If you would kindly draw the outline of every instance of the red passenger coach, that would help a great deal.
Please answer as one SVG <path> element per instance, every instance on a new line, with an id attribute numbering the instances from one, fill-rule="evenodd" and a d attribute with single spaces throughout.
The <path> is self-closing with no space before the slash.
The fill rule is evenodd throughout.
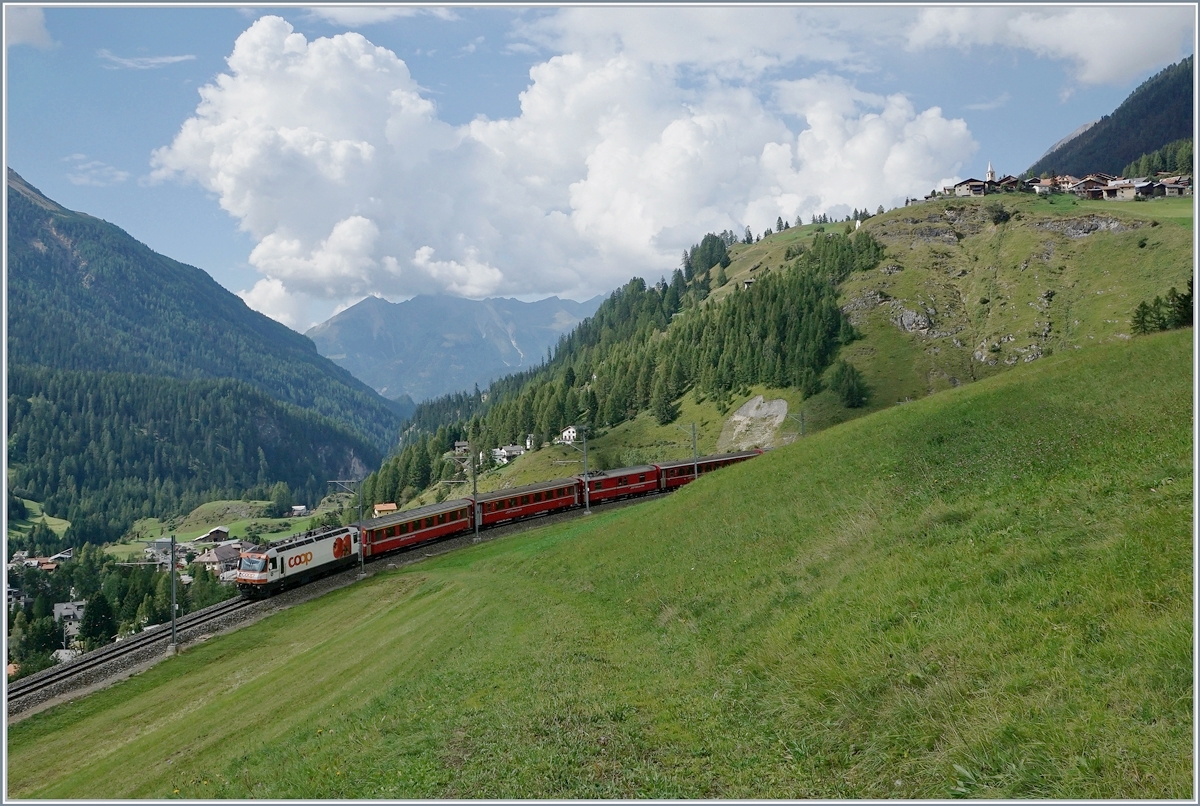
<path id="1" fill-rule="evenodd" d="M 366 521 L 362 524 L 364 557 L 372 557 L 386 552 L 470 530 L 472 526 L 470 519 L 471 502 L 466 499 L 457 499 L 395 513 Z"/>
<path id="2" fill-rule="evenodd" d="M 702 475 L 725 466 L 761 455 L 761 449 L 742 452 L 705 456 L 695 460 L 683 460 L 667 463 L 661 463 L 657 465 L 662 490 L 673 489 L 694 480 L 696 469 Z"/>
<path id="3" fill-rule="evenodd" d="M 586 480 L 588 487 L 589 503 L 593 503 L 656 492 L 660 489 L 658 467 L 651 465 L 645 465 L 589 474 Z M 580 483 L 585 482 L 585 477 L 579 476 Z"/>
<path id="4" fill-rule="evenodd" d="M 481 515 L 481 527 L 570 508 L 582 503 L 576 478 L 563 478 L 520 487 L 480 494 L 477 498 Z"/>

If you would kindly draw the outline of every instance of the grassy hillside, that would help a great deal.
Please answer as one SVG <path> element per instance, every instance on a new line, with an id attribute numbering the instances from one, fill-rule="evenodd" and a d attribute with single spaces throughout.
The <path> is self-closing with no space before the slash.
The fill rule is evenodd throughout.
<path id="1" fill-rule="evenodd" d="M 378 577 L 189 650 L 122 684 L 9 726 L 9 796 L 22 798 L 841 797 L 1187 798 L 1192 793 L 1192 334 L 1190 330 L 1065 350 L 994 377 L 850 422 L 705 478 L 667 498 L 486 544 Z"/>
<path id="2" fill-rule="evenodd" d="M 1037 197 L 1026 194 L 1007 194 L 979 199 L 948 199 L 896 209 L 868 220 L 862 227 L 886 245 L 887 253 L 877 269 L 852 274 L 841 286 L 840 304 L 863 337 L 839 352 L 863 373 L 872 391 L 865 411 L 873 411 L 991 375 L 1060 351 L 1129 338 L 1131 313 L 1140 301 L 1165 293 L 1170 286 L 1183 290 L 1193 267 L 1192 199 L 1159 199 L 1144 203 L 1083 202 L 1070 196 Z M 732 292 L 733 285 L 783 267 L 788 249 L 812 242 L 817 226 L 794 227 L 753 245 L 735 247 L 727 285 L 711 296 L 715 302 Z M 864 412 L 841 409 L 826 391 L 807 402 L 816 429 Z M 994 225 L 989 207 L 1000 203 L 1011 217 Z M 845 225 L 824 225 L 824 231 L 840 231 Z"/>

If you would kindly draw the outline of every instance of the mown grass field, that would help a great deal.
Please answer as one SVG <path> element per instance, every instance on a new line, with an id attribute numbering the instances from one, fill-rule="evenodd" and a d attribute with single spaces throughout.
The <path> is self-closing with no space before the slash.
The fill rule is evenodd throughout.
<path id="1" fill-rule="evenodd" d="M 30 717 L 8 728 L 8 797 L 93 798 L 800 797 L 1193 798 L 1192 330 L 1062 352 L 988 379 L 833 427 L 749 462 L 706 477 L 669 497 L 484 544 L 376 577 L 194 648 L 110 689 Z"/>

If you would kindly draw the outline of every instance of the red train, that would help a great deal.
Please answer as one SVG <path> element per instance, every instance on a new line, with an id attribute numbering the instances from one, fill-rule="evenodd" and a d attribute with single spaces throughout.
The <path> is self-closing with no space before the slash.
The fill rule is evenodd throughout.
<path id="1" fill-rule="evenodd" d="M 272 552 L 314 538 L 319 545 L 326 542 L 325 530 L 288 538 L 275 544 L 242 553 L 238 576 L 238 587 L 248 596 L 267 595 L 293 582 L 297 584 L 357 560 L 360 550 L 364 559 L 473 530 L 478 516 L 481 529 L 585 506 L 585 482 L 587 503 L 594 504 L 669 491 L 722 467 L 761 455 L 761 449 L 743 452 L 705 456 L 697 459 L 629 467 L 558 479 L 451 500 L 364 521 L 358 526 L 345 527 L 352 536 L 345 553 L 330 551 L 328 560 L 323 565 L 321 551 L 313 554 L 302 575 L 284 576 L 281 564 L 279 577 L 264 572 Z"/>

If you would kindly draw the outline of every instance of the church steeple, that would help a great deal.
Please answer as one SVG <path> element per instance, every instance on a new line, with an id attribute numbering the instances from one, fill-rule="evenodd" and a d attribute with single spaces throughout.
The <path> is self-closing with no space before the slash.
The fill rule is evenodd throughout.
<path id="1" fill-rule="evenodd" d="M 985 179 L 989 182 L 993 182 L 996 180 L 995 173 L 992 167 L 992 165 L 989 160 Z"/>

